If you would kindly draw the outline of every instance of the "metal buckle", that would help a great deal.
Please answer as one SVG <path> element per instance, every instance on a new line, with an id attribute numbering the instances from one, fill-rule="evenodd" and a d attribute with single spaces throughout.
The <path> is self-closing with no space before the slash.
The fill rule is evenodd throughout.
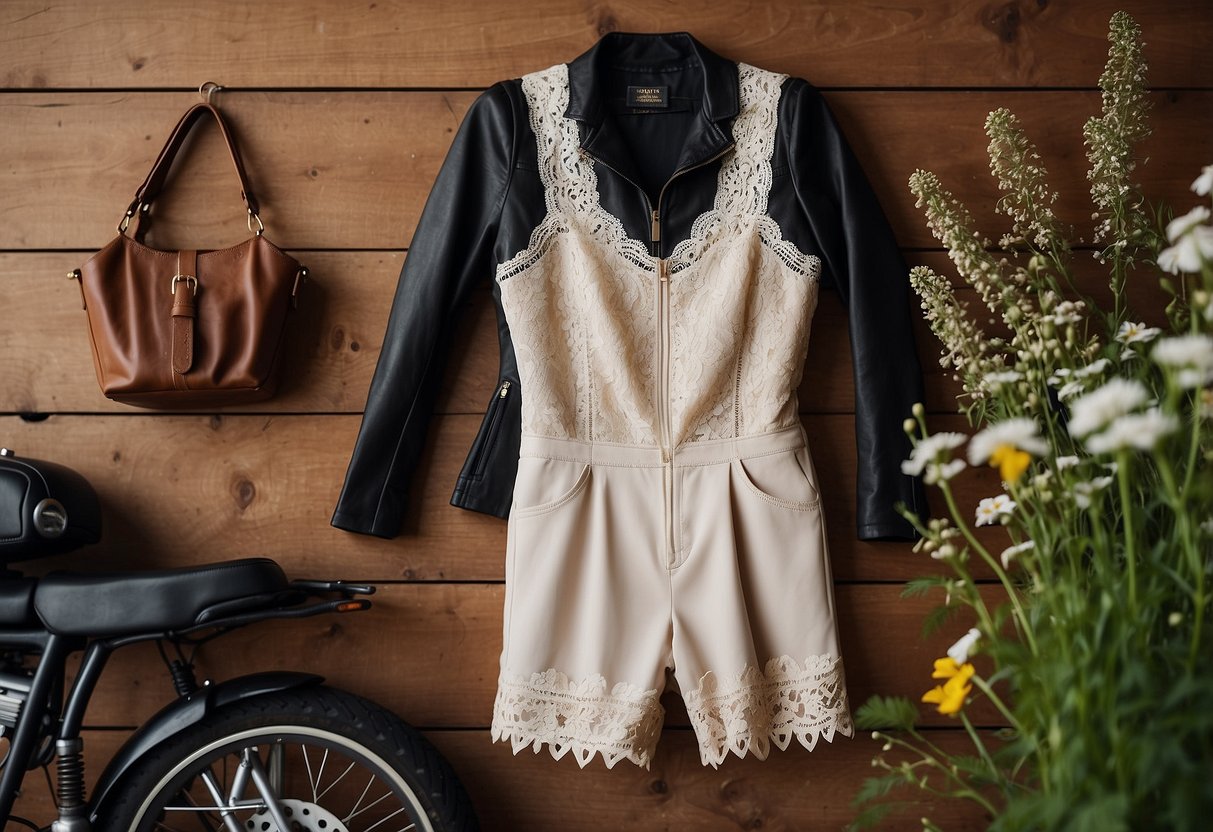
<path id="1" fill-rule="evenodd" d="M 192 275 L 177 274 L 173 276 L 171 283 L 171 292 L 175 297 L 176 287 L 179 281 L 184 281 L 196 297 L 197 293 L 198 282 L 196 277 Z"/>
<path id="2" fill-rule="evenodd" d="M 265 228 L 258 214 L 249 209 L 247 219 L 247 225 L 250 232 L 254 232 L 253 225 L 254 219 L 258 227 L 255 232 L 259 237 L 264 233 Z"/>

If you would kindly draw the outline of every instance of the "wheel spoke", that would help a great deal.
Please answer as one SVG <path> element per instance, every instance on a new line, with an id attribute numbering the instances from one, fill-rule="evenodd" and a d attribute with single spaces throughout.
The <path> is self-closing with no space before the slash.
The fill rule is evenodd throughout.
<path id="1" fill-rule="evenodd" d="M 307 754 L 307 745 L 303 743 L 299 743 L 302 752 L 309 783 L 312 793 L 313 803 L 317 798 L 317 782 L 313 777 L 310 761 Z"/>
<path id="2" fill-rule="evenodd" d="M 365 832 L 369 832 L 404 811 L 406 807 L 402 807 L 391 814 L 383 818 L 363 831 Z M 407 832 L 416 828 L 416 823 L 410 823 L 409 825 L 398 832 Z"/>
<path id="3" fill-rule="evenodd" d="M 352 761 L 343 772 L 328 787 L 317 796 L 316 801 L 317 802 L 336 786 L 354 767 L 357 763 Z"/>
<path id="4" fill-rule="evenodd" d="M 389 791 L 371 803 L 359 810 L 352 812 L 342 821 L 345 822 L 362 813 L 370 809 L 384 800 L 392 797 L 393 795 L 391 791 Z"/>
<path id="5" fill-rule="evenodd" d="M 356 814 L 358 809 L 366 795 L 369 791 L 375 780 L 374 774 L 372 774 L 362 792 L 352 808 L 351 813 L 344 818 L 342 822 L 346 822 Z"/>
<path id="6" fill-rule="evenodd" d="M 304 821 L 307 828 L 342 829 L 351 832 L 425 832 L 432 829 L 425 804 L 390 750 L 396 747 L 382 744 L 382 737 L 371 737 L 370 744 L 324 727 L 284 722 L 255 727 L 237 727 L 192 746 L 185 745 L 183 756 L 147 787 L 149 798 L 136 816 L 124 816 L 122 828 L 175 832 L 244 832 L 267 825 L 286 832 Z"/>

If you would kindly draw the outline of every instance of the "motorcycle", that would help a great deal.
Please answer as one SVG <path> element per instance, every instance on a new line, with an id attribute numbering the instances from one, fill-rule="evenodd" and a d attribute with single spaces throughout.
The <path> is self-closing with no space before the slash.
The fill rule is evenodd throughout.
<path id="1" fill-rule="evenodd" d="M 0 571 L 0 734 L 9 741 L 0 776 L 0 822 L 46 832 L 381 832 L 475 830 L 478 825 L 470 801 L 451 766 L 418 731 L 375 702 L 323 684 L 323 676 L 279 669 L 200 685 L 194 673 L 193 654 L 204 643 L 258 622 L 367 610 L 375 587 L 338 581 L 288 580 L 280 566 L 269 558 L 246 558 L 187 568 L 103 574 L 55 572 L 40 578 Z M 0 570 L 12 562 L 66 552 L 100 540 L 101 512 L 97 495 L 84 477 L 64 465 L 18 457 L 0 449 Z M 147 640 L 156 643 L 177 696 L 143 724 L 112 757 L 89 796 L 85 790 L 83 719 L 98 680 L 115 650 Z M 27 772 L 55 768 L 57 818 L 47 827 L 10 814 Z M 77 674 L 67 686 L 67 659 L 74 652 L 84 652 Z"/>

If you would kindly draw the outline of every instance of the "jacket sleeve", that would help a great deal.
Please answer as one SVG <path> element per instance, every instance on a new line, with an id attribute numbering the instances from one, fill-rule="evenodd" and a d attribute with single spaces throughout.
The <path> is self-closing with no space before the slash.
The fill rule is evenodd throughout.
<path id="1" fill-rule="evenodd" d="M 788 159 L 798 201 L 806 217 L 823 262 L 823 280 L 834 286 L 847 310 L 854 371 L 857 462 L 857 538 L 914 540 L 919 536 L 913 526 L 896 512 L 894 505 L 898 499 L 925 521 L 928 513 L 922 478 L 902 474 L 899 463 L 908 457 L 912 446 L 901 425 L 915 403 L 923 400 L 923 382 L 911 327 L 911 306 L 908 270 L 887 219 L 867 179 L 821 94 L 802 79 L 794 79 L 789 91 Z"/>
<path id="2" fill-rule="evenodd" d="M 409 483 L 421 455 L 441 378 L 452 319 L 476 283 L 492 277 L 494 242 L 513 167 L 514 115 L 506 82 L 500 82 L 482 93 L 472 104 L 459 128 L 426 202 L 401 271 L 381 351 L 343 487 L 331 523 L 340 529 L 390 538 L 399 534 Z"/>

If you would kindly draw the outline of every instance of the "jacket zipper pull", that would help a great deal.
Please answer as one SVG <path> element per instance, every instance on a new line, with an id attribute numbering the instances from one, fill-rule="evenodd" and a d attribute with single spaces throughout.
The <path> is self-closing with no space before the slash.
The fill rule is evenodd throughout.
<path id="1" fill-rule="evenodd" d="M 651 213 L 651 240 L 657 243 L 660 239 L 660 232 L 659 215 L 658 210 L 654 209 Z"/>
<path id="2" fill-rule="evenodd" d="M 498 394 L 500 398 L 505 398 L 511 383 L 508 380 L 503 382 L 501 386 Z"/>

